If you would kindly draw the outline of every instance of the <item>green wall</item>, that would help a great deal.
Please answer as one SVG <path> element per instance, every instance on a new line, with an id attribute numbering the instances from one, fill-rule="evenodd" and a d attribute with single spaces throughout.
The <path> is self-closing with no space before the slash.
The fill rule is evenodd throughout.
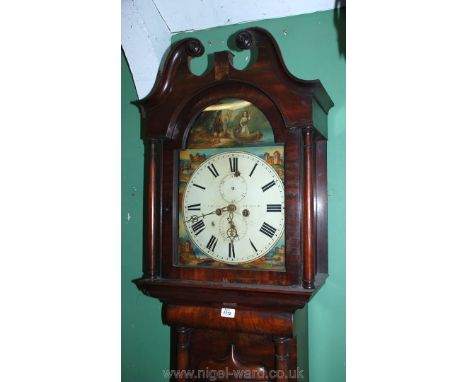
<path id="1" fill-rule="evenodd" d="M 140 136 L 140 118 L 138 109 L 129 102 L 138 99 L 130 71 L 125 58 L 122 54 L 121 95 L 121 141 L 122 146 L 121 163 L 122 178 L 121 203 L 121 236 L 122 240 L 121 271 L 122 284 L 121 289 L 122 318 L 121 328 L 122 348 L 121 352 L 122 382 L 155 382 L 163 380 L 161 370 L 169 366 L 169 356 L 167 350 L 169 346 L 169 330 L 161 324 L 161 305 L 158 300 L 149 298 L 140 293 L 131 280 L 141 276 L 142 271 L 143 175 L 144 154 L 143 146 Z"/>
<path id="2" fill-rule="evenodd" d="M 308 305 L 309 335 L 309 373 L 311 382 L 340 382 L 345 381 L 345 139 L 345 58 L 339 54 L 337 29 L 344 29 L 344 22 L 336 23 L 333 11 L 317 13 L 216 28 L 207 30 L 174 35 L 173 42 L 192 35 L 201 40 L 207 53 L 227 49 L 227 39 L 238 30 L 251 26 L 258 26 L 269 30 L 277 40 L 288 68 L 295 76 L 305 79 L 320 79 L 335 104 L 329 115 L 328 161 L 329 165 L 328 183 L 329 205 L 329 277 L 325 285 Z M 123 57 L 122 62 L 122 381 L 127 382 L 163 381 L 161 369 L 168 367 L 169 330 L 161 324 L 161 303 L 142 295 L 130 281 L 141 274 L 142 222 L 143 147 L 139 137 L 139 117 L 137 109 L 128 103 L 137 97 L 127 64 Z M 192 61 L 192 71 L 200 75 L 207 66 L 206 54 Z M 245 67 L 248 62 L 248 53 L 233 52 L 235 56 L 234 65 L 239 68 Z"/>

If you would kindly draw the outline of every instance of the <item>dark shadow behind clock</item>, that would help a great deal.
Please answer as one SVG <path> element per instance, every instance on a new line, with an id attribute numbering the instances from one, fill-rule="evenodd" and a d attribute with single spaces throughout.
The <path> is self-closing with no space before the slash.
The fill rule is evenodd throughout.
<path id="1" fill-rule="evenodd" d="M 172 45 L 157 83 L 149 95 L 135 103 L 140 109 L 142 120 L 142 138 L 145 143 L 145 219 L 143 277 L 133 281 L 143 293 L 159 299 L 164 303 L 163 322 L 171 326 L 171 369 L 200 371 L 208 381 L 220 369 L 231 373 L 225 380 L 236 380 L 235 373 L 242 373 L 244 380 L 297 380 L 291 371 L 297 368 L 296 335 L 306 323 L 296 319 L 297 314 L 324 283 L 328 273 L 327 247 L 327 114 L 333 104 L 319 80 L 307 81 L 296 78 L 286 68 L 277 44 L 268 32 L 259 28 L 250 28 L 236 34 L 234 38 L 238 49 L 255 49 L 255 59 L 246 70 L 236 70 L 232 64 L 232 54 L 226 51 L 214 53 L 213 68 L 199 77 L 189 72 L 190 60 L 204 53 L 203 45 L 197 39 L 186 39 Z M 216 269 L 180 266 L 177 261 L 178 200 L 177 196 L 178 151 L 187 148 L 187 141 L 194 121 L 206 107 L 225 98 L 245 99 L 261 110 L 272 126 L 275 144 L 284 144 L 285 215 L 285 268 L 284 272 L 247 269 Z M 221 317 L 221 308 L 235 309 L 235 318 Z M 178 380 L 192 380 L 183 374 Z"/>

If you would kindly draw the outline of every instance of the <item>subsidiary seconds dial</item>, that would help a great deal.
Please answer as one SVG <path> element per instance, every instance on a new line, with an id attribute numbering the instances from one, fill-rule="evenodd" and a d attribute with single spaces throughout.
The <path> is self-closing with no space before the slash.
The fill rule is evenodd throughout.
<path id="1" fill-rule="evenodd" d="M 275 245 L 282 236 L 284 229 L 284 185 L 274 168 L 259 157 L 248 152 L 230 151 L 215 155 L 203 162 L 193 174 L 186 187 L 182 204 L 185 227 L 192 242 L 205 254 L 220 262 L 229 263 L 244 263 L 253 261 L 267 254 Z"/>

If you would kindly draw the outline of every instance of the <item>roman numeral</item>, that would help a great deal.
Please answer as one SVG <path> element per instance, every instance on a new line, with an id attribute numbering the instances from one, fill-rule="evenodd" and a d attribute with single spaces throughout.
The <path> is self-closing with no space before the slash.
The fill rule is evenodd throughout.
<path id="1" fill-rule="evenodd" d="M 218 240 L 215 236 L 212 235 L 206 246 L 207 248 L 213 252 L 214 252 L 215 248 L 217 244 Z"/>
<path id="2" fill-rule="evenodd" d="M 234 246 L 232 242 L 230 242 L 229 245 L 229 257 L 235 258 L 235 255 Z"/>
<path id="3" fill-rule="evenodd" d="M 187 210 L 192 211 L 199 211 L 202 209 L 200 208 L 201 204 L 199 202 L 198 204 L 194 204 L 190 205 L 187 206 Z"/>
<path id="4" fill-rule="evenodd" d="M 251 240 L 249 239 L 251 245 L 255 252 L 258 252 L 255 246 Z"/>
<path id="5" fill-rule="evenodd" d="M 267 236 L 271 238 L 272 238 L 275 233 L 277 229 L 276 229 L 267 223 L 265 221 L 260 229 L 260 232 L 264 233 Z"/>
<path id="6" fill-rule="evenodd" d="M 212 174 L 215 178 L 219 176 L 219 174 L 215 166 L 213 165 L 215 164 L 210 164 L 208 167 L 208 168 Z"/>
<path id="7" fill-rule="evenodd" d="M 267 204 L 267 209 L 266 207 L 267 212 L 281 212 L 282 208 L 281 204 Z"/>
<path id="8" fill-rule="evenodd" d="M 197 184 L 193 183 L 194 186 L 199 188 L 205 190 L 206 188 Z"/>
<path id="9" fill-rule="evenodd" d="M 274 180 L 270 182 L 262 187 L 263 192 L 267 191 L 269 189 L 275 185 L 275 181 Z"/>
<path id="10" fill-rule="evenodd" d="M 199 233 L 200 233 L 205 229 L 205 225 L 203 220 L 199 220 L 194 224 L 192 225 L 192 229 L 197 237 Z"/>
<path id="11" fill-rule="evenodd" d="M 236 157 L 230 157 L 229 160 L 230 164 L 230 168 L 231 172 L 238 172 L 238 158 Z"/>
<path id="12" fill-rule="evenodd" d="M 249 177 L 251 177 L 255 170 L 258 164 L 259 163 L 255 163 L 255 164 L 252 169 L 249 175 Z"/>

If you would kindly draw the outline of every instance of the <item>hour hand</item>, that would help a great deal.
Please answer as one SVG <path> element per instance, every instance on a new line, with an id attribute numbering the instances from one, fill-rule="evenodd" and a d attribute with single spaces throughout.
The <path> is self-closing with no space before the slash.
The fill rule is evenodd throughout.
<path id="1" fill-rule="evenodd" d="M 227 207 L 218 208 L 215 210 L 206 214 L 203 214 L 202 217 L 213 214 L 215 214 L 219 216 L 222 215 L 223 212 L 227 212 L 229 207 L 230 206 L 225 206 Z"/>
<path id="2" fill-rule="evenodd" d="M 198 221 L 199 219 L 212 214 L 217 214 L 219 217 L 223 212 L 227 212 L 229 206 L 224 207 L 220 208 L 219 208 L 215 210 L 208 213 L 203 214 L 199 215 L 193 215 L 187 220 L 186 221 L 187 223 L 190 222 L 194 223 Z"/>

